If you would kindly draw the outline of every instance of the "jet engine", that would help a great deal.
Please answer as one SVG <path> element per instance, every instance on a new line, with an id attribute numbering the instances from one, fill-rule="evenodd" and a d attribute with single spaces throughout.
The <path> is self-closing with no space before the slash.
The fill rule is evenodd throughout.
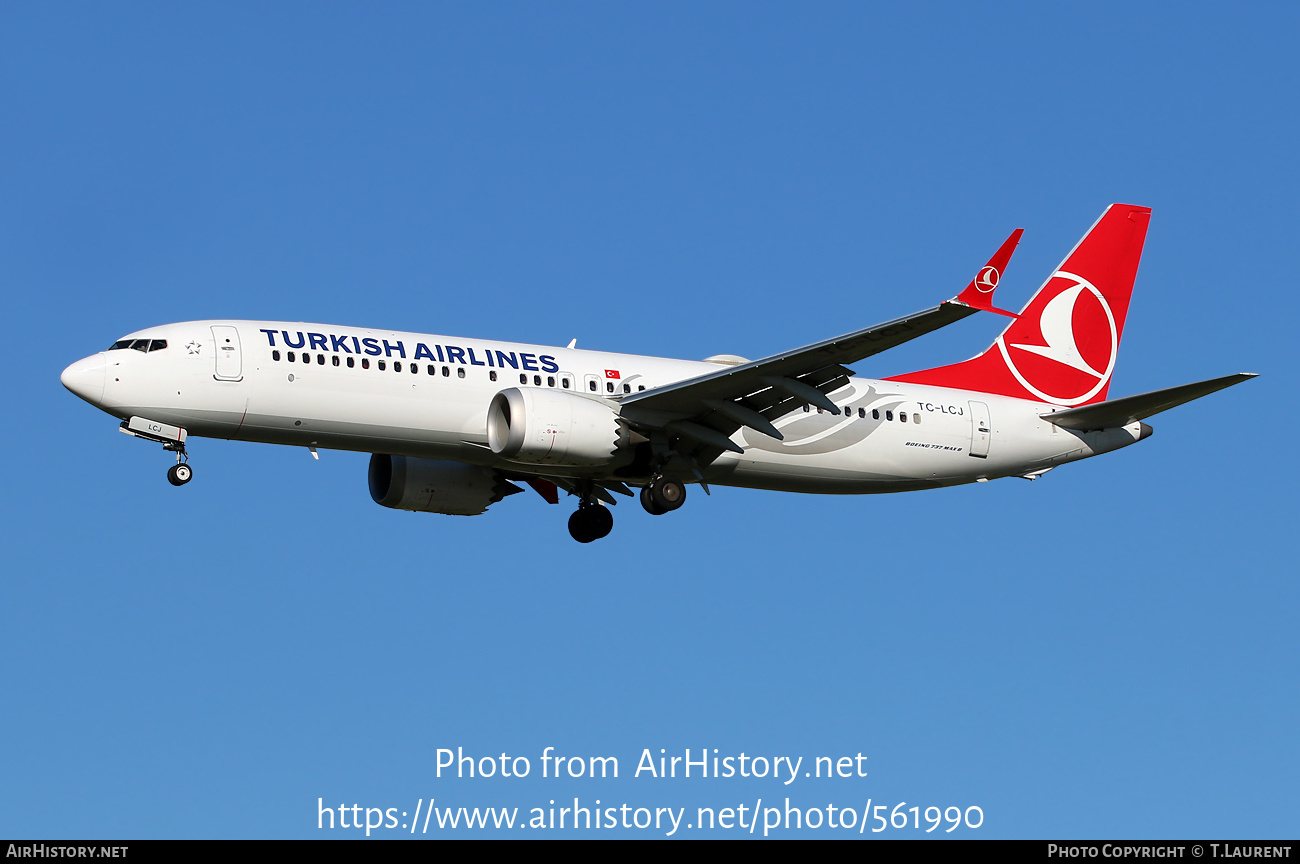
<path id="1" fill-rule="evenodd" d="M 495 394 L 487 414 L 487 433 L 490 450 L 505 459 L 532 464 L 575 466 L 607 465 L 613 461 L 618 450 L 636 442 L 636 436 L 621 423 L 613 405 L 601 399 L 592 399 L 572 392 L 525 388 L 510 388 Z"/>
<path id="2" fill-rule="evenodd" d="M 489 505 L 522 490 L 491 469 L 453 461 L 374 454 L 371 458 L 368 473 L 369 488 L 372 499 L 380 505 L 395 509 L 456 515 L 476 515 L 484 512 Z"/>

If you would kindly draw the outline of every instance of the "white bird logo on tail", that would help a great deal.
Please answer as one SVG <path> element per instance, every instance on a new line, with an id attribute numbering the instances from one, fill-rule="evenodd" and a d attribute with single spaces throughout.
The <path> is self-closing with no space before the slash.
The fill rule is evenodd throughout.
<path id="1" fill-rule="evenodd" d="M 1039 316 L 1039 328 L 1045 345 L 1016 343 L 1010 346 L 1057 362 L 1097 379 L 1096 384 L 1082 395 L 1069 397 L 1049 393 L 1031 384 L 1012 359 L 1002 336 L 998 338 L 998 345 L 1009 369 L 1025 388 L 1039 398 L 1056 404 L 1075 405 L 1085 402 L 1101 391 L 1112 375 L 1116 360 L 1118 344 L 1117 329 L 1113 313 L 1103 294 L 1089 281 L 1072 273 L 1057 271 L 1051 278 L 1062 277 L 1075 283 L 1058 294 L 1045 304 Z M 1074 313 L 1076 304 L 1084 291 L 1092 293 L 1097 299 L 1106 315 L 1110 338 L 1109 353 L 1105 370 L 1098 370 L 1081 355 L 1074 327 Z"/>
<path id="2" fill-rule="evenodd" d="M 975 287 L 982 293 L 988 294 L 993 292 L 996 288 L 1000 280 L 1000 274 L 996 267 L 987 264 L 980 272 L 975 280 Z"/>

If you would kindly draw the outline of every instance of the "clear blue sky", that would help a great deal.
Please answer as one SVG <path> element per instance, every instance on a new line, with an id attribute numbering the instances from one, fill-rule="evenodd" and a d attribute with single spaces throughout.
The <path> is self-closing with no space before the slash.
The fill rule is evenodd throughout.
<path id="1" fill-rule="evenodd" d="M 1296 837 L 1300 715 L 1295 530 L 1297 139 L 1297 14 L 1290 4 L 1020 4 L 185 4 L 7 3 L 0 7 L 0 265 L 7 308 L 0 651 L 0 837 L 355 837 L 317 830 L 318 802 L 410 810 L 433 795 L 440 806 L 549 806 L 549 801 L 696 809 L 765 803 L 982 807 L 981 837 Z M 1245 370 L 1261 378 L 1156 418 L 1151 440 L 1043 477 L 899 496 L 812 497 L 719 488 L 658 519 L 625 502 L 610 538 L 583 548 L 564 531 L 569 508 L 518 495 L 473 519 L 392 512 L 369 501 L 365 455 L 194 440 L 195 482 L 177 491 L 164 481 L 167 456 L 61 388 L 60 369 L 134 329 L 173 321 L 223 317 L 304 320 L 696 358 L 724 352 L 757 357 L 915 311 L 954 294 L 1014 227 L 1027 229 L 999 296 L 1016 309 L 1106 206 L 1117 200 L 1155 210 L 1111 394 L 1118 396 Z M 867 778 L 634 780 L 642 749 L 801 757 L 867 755 Z M 861 375 L 888 375 L 962 359 L 982 349 L 1002 325 L 978 317 L 856 366 Z M 530 757 L 528 779 L 436 778 L 438 748 Z M 619 780 L 542 779 L 545 747 L 567 755 L 618 756 Z"/>

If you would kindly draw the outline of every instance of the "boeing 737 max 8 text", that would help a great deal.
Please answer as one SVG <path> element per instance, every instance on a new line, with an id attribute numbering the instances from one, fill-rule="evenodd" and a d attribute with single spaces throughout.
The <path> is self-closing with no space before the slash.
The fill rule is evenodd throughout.
<path id="1" fill-rule="evenodd" d="M 724 355 L 697 362 L 349 327 L 263 321 L 200 321 L 148 328 L 66 368 L 61 379 L 70 391 L 121 420 L 121 430 L 176 452 L 168 480 L 180 487 L 192 478 L 185 445 L 192 436 L 369 452 L 369 490 L 376 503 L 398 509 L 460 515 L 476 514 L 527 484 L 552 504 L 563 489 L 579 499 L 568 526 L 574 538 L 587 543 L 611 532 L 613 495 L 638 495 L 646 511 L 661 515 L 681 507 L 689 484 L 738 486 L 808 493 L 854 494 L 911 491 L 1016 476 L 1034 479 L 1056 466 L 1128 446 L 1152 433 L 1144 418 L 1254 376 L 1241 374 L 1108 401 L 1107 397 L 1151 210 L 1118 203 L 1108 208 L 1017 316 L 993 307 L 993 293 L 1021 235 L 1016 230 L 958 297 L 913 315 L 756 361 Z M 964 362 L 879 380 L 856 378 L 847 366 L 980 311 L 1000 313 L 1013 319 L 985 352 Z"/>

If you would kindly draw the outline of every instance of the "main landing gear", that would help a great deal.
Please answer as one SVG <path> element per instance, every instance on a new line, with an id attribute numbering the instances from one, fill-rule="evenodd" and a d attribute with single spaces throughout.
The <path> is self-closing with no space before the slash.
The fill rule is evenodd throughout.
<path id="1" fill-rule="evenodd" d="M 568 525 L 571 536 L 580 543 L 589 543 L 607 536 L 613 528 L 613 517 L 611 511 L 597 499 L 589 490 L 582 497 L 578 508 L 569 518 Z M 686 492 L 684 484 L 672 478 L 657 476 L 646 486 L 641 489 L 640 500 L 646 511 L 654 515 L 661 515 L 681 507 L 685 500 Z"/>
<path id="2" fill-rule="evenodd" d="M 609 509 L 593 500 L 584 498 L 578 509 L 569 518 L 568 525 L 571 536 L 580 543 L 589 543 L 606 536 L 611 532 L 613 525 L 613 517 Z"/>
<path id="3" fill-rule="evenodd" d="M 679 508 L 684 504 L 686 493 L 685 485 L 672 478 L 658 476 L 652 480 L 650 484 L 642 488 L 640 494 L 640 501 L 644 509 L 652 515 L 661 515 Z"/>

